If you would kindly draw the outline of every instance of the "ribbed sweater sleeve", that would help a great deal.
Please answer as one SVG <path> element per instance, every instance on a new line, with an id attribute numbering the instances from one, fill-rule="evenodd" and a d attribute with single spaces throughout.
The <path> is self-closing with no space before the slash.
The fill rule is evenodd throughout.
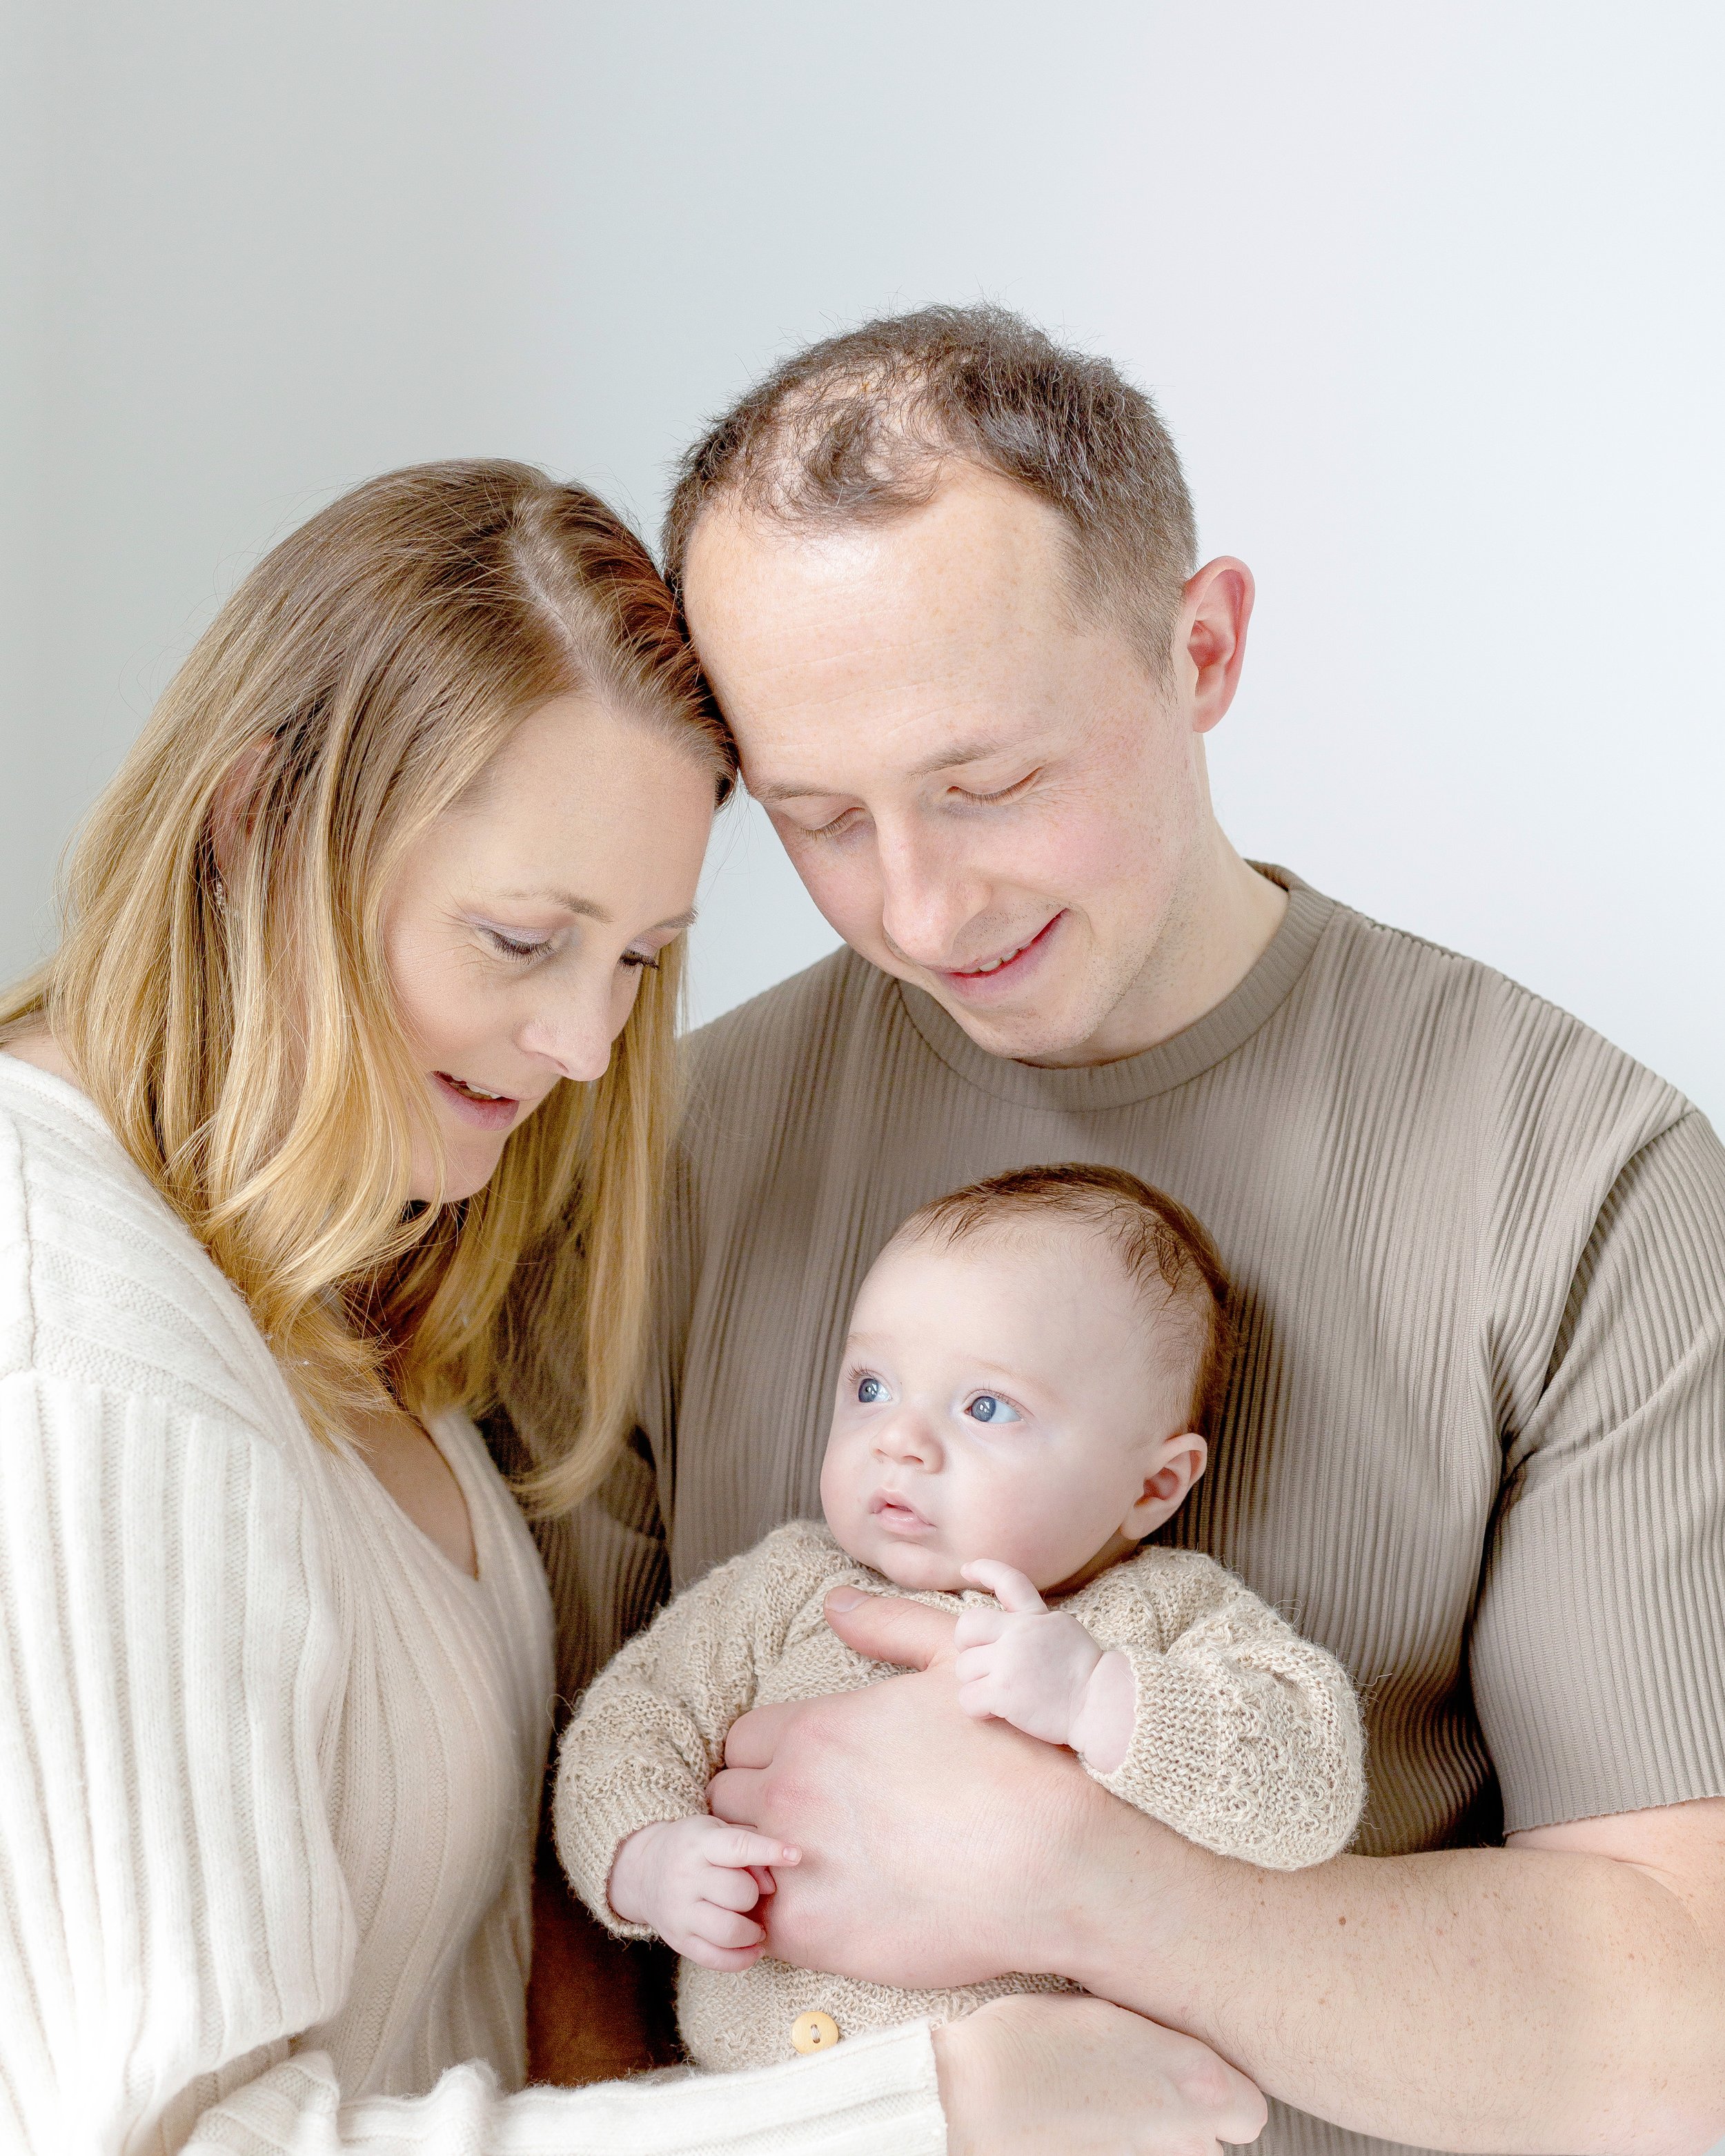
<path id="1" fill-rule="evenodd" d="M 652 1932 L 620 1920 L 610 1907 L 606 1891 L 616 1851 L 640 1826 L 705 1814 L 707 1784 L 723 1764 L 725 1739 L 732 1723 L 754 1703 L 759 1671 L 778 1659 L 793 1619 L 809 1604 L 822 1579 L 848 1563 L 828 1537 L 801 1522 L 778 1530 L 755 1549 L 716 1569 L 675 1600 L 618 1654 L 590 1687 L 561 1745 L 553 1809 L 557 1846 L 570 1881 L 597 1918 L 619 1937 L 647 1939 Z"/>
<path id="2" fill-rule="evenodd" d="M 354 1948 L 353 1914 L 331 1838 L 319 1758 L 342 1682 L 339 1599 L 302 1486 L 267 1440 L 153 1399 L 29 1370 L 0 1381 L 0 2144 L 42 2155 L 189 2148 L 286 2151 L 563 2152 L 842 2150 L 850 2156 L 944 2145 L 927 2030 L 821 2076 L 783 2070 L 742 2092 L 724 2082 L 503 2095 L 488 2068 L 455 2068 L 423 2097 L 343 2104 L 324 2054 L 290 2056 L 295 2034 L 325 2020 L 342 1999 Z"/>
<path id="3" fill-rule="evenodd" d="M 1269 1868 L 1289 1870 L 1324 1861 L 1345 1849 L 1358 1825 L 1364 1798 L 1363 1732 L 1353 1685 L 1336 1659 L 1299 1635 L 1231 1573 L 1199 1554 L 1156 1549 L 1097 1582 L 1081 1618 L 1101 1646 L 1122 1653 L 1134 1671 L 1135 1717 L 1129 1751 L 1117 1769 L 1094 1776 L 1103 1786 L 1205 1848 Z"/>

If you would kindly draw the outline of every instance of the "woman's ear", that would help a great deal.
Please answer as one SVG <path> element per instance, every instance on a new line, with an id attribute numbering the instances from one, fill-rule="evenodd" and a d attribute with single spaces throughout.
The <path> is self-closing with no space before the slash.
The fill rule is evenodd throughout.
<path id="1" fill-rule="evenodd" d="M 217 788 L 211 807 L 211 839 L 218 874 L 224 885 L 233 880 L 254 820 L 259 783 L 274 742 L 267 738 L 254 742 L 239 753 Z"/>
<path id="2" fill-rule="evenodd" d="M 1195 1432 L 1187 1431 L 1169 1436 L 1157 1448 L 1154 1465 L 1146 1476 L 1141 1495 L 1130 1509 L 1120 1531 L 1127 1540 L 1141 1541 L 1174 1513 L 1204 1470 L 1207 1459 L 1207 1441 Z"/>

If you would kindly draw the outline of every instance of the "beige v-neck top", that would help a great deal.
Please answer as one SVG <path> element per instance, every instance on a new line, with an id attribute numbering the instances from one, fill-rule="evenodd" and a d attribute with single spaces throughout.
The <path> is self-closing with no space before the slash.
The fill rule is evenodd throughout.
<path id="1" fill-rule="evenodd" d="M 452 1413 L 434 1428 L 468 1502 L 479 1566 L 470 1578 L 406 1517 L 356 1453 L 313 1439 L 242 1301 L 74 1087 L 0 1054 L 0 2148 L 24 2156 L 166 2156 L 181 2150 L 367 2156 L 686 2156 L 721 2145 L 737 2156 L 793 2148 L 851 2156 L 936 2156 L 946 2140 L 927 2028 L 890 2031 L 852 2052 L 729 2081 L 523 2090 L 531 1873 L 553 1689 L 551 1609 L 533 1540 L 470 1420 Z"/>
<path id="2" fill-rule="evenodd" d="M 641 1439 L 600 1496 L 545 1542 L 560 1619 L 561 1690 L 569 1696 L 664 1596 L 793 1517 L 819 1517 L 818 1475 L 848 1310 L 867 1266 L 909 1210 L 962 1183 L 1025 1163 L 1076 1159 L 1119 1164 L 1172 1191 L 1209 1225 L 1242 1296 L 1243 1341 L 1210 1469 L 1164 1535 L 1214 1555 L 1343 1662 L 1362 1690 L 1368 1739 L 1367 1853 L 1491 1843 L 1508 1830 L 1725 1793 L 1725 1152 L 1705 1118 L 1677 1092 L 1572 1018 L 1485 967 L 1365 917 L 1276 869 L 1291 899 L 1281 931 L 1236 991 L 1190 1028 L 1147 1053 L 1092 1069 L 1036 1069 L 982 1051 L 932 999 L 843 950 L 694 1036 L 694 1081 L 668 1241 L 662 1330 L 643 1404 Z M 1266 2152 L 1374 2147 L 1277 2111 Z M 511 1404 L 529 1442 L 553 1440 L 568 1403 L 556 1383 Z"/>

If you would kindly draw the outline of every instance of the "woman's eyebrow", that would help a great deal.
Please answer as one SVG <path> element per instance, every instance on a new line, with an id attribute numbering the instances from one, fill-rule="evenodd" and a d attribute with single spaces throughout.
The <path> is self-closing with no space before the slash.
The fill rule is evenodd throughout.
<path id="1" fill-rule="evenodd" d="M 506 891 L 498 895 L 506 901 L 523 903 L 550 902 L 578 916 L 591 919 L 602 925 L 614 925 L 614 916 L 597 902 L 558 889 L 547 887 L 532 891 Z M 684 912 L 656 923 L 650 933 L 663 930 L 680 932 L 693 925 L 697 915 L 692 907 Z"/>

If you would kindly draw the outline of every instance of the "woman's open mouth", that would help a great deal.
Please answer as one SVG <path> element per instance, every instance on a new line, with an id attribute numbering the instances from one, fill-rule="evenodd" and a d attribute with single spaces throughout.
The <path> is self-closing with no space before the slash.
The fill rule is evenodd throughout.
<path id="1" fill-rule="evenodd" d="M 438 1071 L 432 1074 L 443 1097 L 464 1121 L 477 1127 L 492 1132 L 508 1128 L 522 1105 L 517 1097 L 493 1093 L 446 1072 Z"/>

